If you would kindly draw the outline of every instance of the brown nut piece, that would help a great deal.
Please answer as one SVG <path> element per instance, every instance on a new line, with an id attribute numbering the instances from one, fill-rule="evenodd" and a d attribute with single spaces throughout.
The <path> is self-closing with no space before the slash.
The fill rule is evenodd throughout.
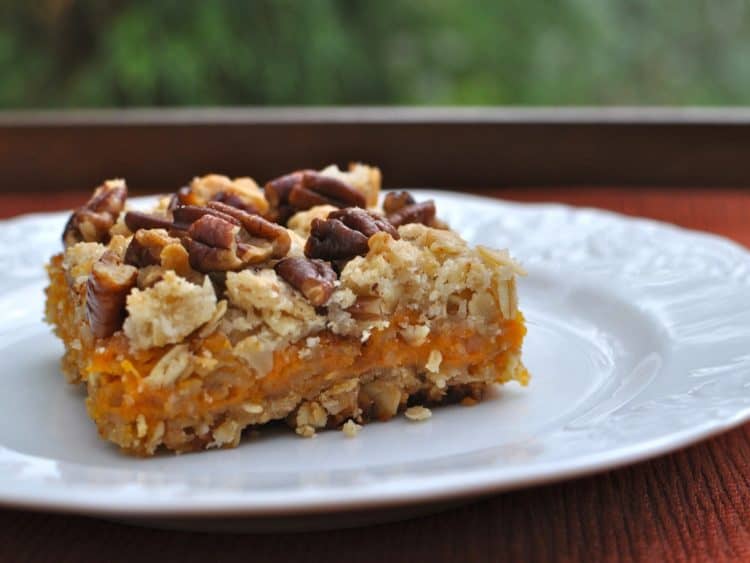
<path id="1" fill-rule="evenodd" d="M 129 243 L 124 256 L 124 263 L 138 268 L 142 268 L 148 266 L 157 265 L 160 263 L 159 254 L 160 250 L 154 249 L 144 245 L 140 242 L 134 236 Z"/>
<path id="2" fill-rule="evenodd" d="M 258 208 L 238 195 L 230 192 L 220 191 L 212 199 L 212 201 L 222 203 L 241 210 L 250 214 L 259 214 Z"/>
<path id="3" fill-rule="evenodd" d="M 188 231 L 189 236 L 198 241 L 212 247 L 224 249 L 235 249 L 237 241 L 236 238 L 241 228 L 234 223 L 222 218 L 210 214 L 206 214 L 201 217 L 191 225 Z"/>
<path id="4" fill-rule="evenodd" d="M 161 252 L 168 245 L 178 242 L 178 239 L 169 236 L 165 229 L 139 229 L 134 234 L 127 248 L 124 258 L 124 263 L 140 268 L 155 265 L 159 265 L 161 261 Z"/>
<path id="5" fill-rule="evenodd" d="M 359 296 L 353 305 L 348 308 L 347 311 L 355 320 L 373 320 L 383 316 L 382 303 L 381 299 L 376 297 Z"/>
<path id="6" fill-rule="evenodd" d="M 283 206 L 288 204 L 289 200 L 289 195 L 294 185 L 301 183 L 305 172 L 315 172 L 312 170 L 300 170 L 274 179 L 265 184 L 264 191 L 265 195 L 272 210 L 278 210 Z"/>
<path id="7" fill-rule="evenodd" d="M 281 258 L 287 255 L 291 246 L 291 237 L 286 229 L 258 215 L 251 214 L 240 209 L 235 208 L 220 202 L 215 201 L 208 204 L 208 208 L 231 217 L 239 222 L 248 236 L 244 236 L 244 233 L 240 232 L 239 237 L 241 242 L 259 247 L 266 247 L 270 242 L 270 256 L 274 258 Z"/>
<path id="8" fill-rule="evenodd" d="M 301 181 L 293 186 L 288 197 L 289 203 L 298 210 L 304 210 L 314 206 L 327 204 L 339 207 L 365 207 L 366 203 L 364 195 L 352 186 L 336 178 L 313 171 L 305 171 L 302 175 Z"/>
<path id="9" fill-rule="evenodd" d="M 359 190 L 336 178 L 322 174 L 313 170 L 300 170 L 268 182 L 265 187 L 265 192 L 271 208 L 271 215 L 272 219 L 284 224 L 291 215 L 299 211 L 303 211 L 319 205 L 330 205 L 341 208 L 348 207 L 366 207 L 366 198 Z"/>
<path id="10" fill-rule="evenodd" d="M 330 298 L 333 291 L 337 276 L 329 263 L 321 260 L 298 257 L 291 257 L 282 260 L 276 264 L 275 269 L 276 273 L 306 297 L 314 307 L 323 306 Z"/>
<path id="11" fill-rule="evenodd" d="M 369 238 L 371 236 L 379 232 L 385 232 L 391 235 L 395 239 L 399 239 L 399 234 L 391 223 L 380 216 L 374 213 L 358 208 L 349 208 L 330 212 L 327 219 L 336 219 L 340 220 L 347 226 L 360 232 Z"/>
<path id="12" fill-rule="evenodd" d="M 433 201 L 429 200 L 423 202 L 407 205 L 390 214 L 387 215 L 387 219 L 395 228 L 406 224 L 415 223 L 420 223 L 429 226 L 433 226 L 435 222 L 436 209 Z"/>
<path id="13" fill-rule="evenodd" d="M 206 273 L 218 271 L 228 271 L 240 269 L 246 264 L 237 254 L 236 249 L 226 249 L 213 247 L 188 237 L 182 241 L 188 252 L 190 266 L 198 272 Z"/>
<path id="14" fill-rule="evenodd" d="M 311 224 L 310 234 L 305 247 L 305 255 L 312 258 L 319 258 L 332 261 L 350 259 L 358 255 L 365 255 L 369 250 L 368 241 L 370 237 L 378 232 L 386 232 L 394 238 L 400 237 L 392 225 L 380 217 L 364 210 L 356 208 L 349 208 L 330 213 L 326 220 L 314 219 Z"/>
<path id="15" fill-rule="evenodd" d="M 166 218 L 151 214 L 135 211 L 129 211 L 125 213 L 124 221 L 129 230 L 134 233 L 141 229 L 166 229 L 168 230 L 172 228 L 172 221 Z"/>
<path id="16" fill-rule="evenodd" d="M 195 269 L 202 272 L 235 270 L 243 266 L 244 262 L 238 255 L 237 236 L 241 228 L 232 217 L 223 217 L 219 214 L 205 213 L 189 226 L 188 235 L 183 241 L 188 252 L 190 265 Z"/>
<path id="17" fill-rule="evenodd" d="M 176 208 L 174 212 L 176 221 L 180 221 L 184 224 L 190 223 L 187 234 L 182 240 L 189 254 L 191 268 L 203 272 L 237 270 L 246 265 L 261 262 L 270 258 L 283 258 L 288 252 L 291 245 L 291 238 L 285 229 L 261 217 L 213 200 L 207 207 L 199 207 L 184 206 Z"/>
<path id="18" fill-rule="evenodd" d="M 358 255 L 365 255 L 368 251 L 368 237 L 359 232 L 348 227 L 338 219 L 321 220 L 316 218 L 312 221 L 310 235 L 305 246 L 305 256 L 313 258 L 319 258 L 327 260 L 336 260 L 349 259 Z"/>
<path id="19" fill-rule="evenodd" d="M 167 206 L 167 211 L 171 213 L 178 207 L 184 205 L 196 205 L 199 203 L 197 197 L 193 195 L 191 188 L 188 186 L 183 186 L 178 191 L 171 195 L 169 202 Z"/>
<path id="20" fill-rule="evenodd" d="M 240 222 L 232 216 L 217 210 L 203 206 L 183 205 L 175 208 L 173 212 L 174 221 L 173 228 L 187 231 L 192 224 L 205 215 L 212 215 L 240 226 Z"/>
<path id="21" fill-rule="evenodd" d="M 416 203 L 416 201 L 410 193 L 406 191 L 402 191 L 398 192 L 390 192 L 386 194 L 383 204 L 383 209 L 387 216 L 409 205 Z"/>
<path id="22" fill-rule="evenodd" d="M 258 207 L 251 202 L 245 197 L 231 191 L 220 190 L 211 197 L 210 201 L 218 201 L 253 214 L 261 213 Z M 184 205 L 200 206 L 202 202 L 200 197 L 194 192 L 190 186 L 184 186 L 171 196 L 167 209 L 171 212 L 179 206 Z"/>
<path id="23" fill-rule="evenodd" d="M 87 281 L 86 296 L 86 311 L 88 320 L 92 333 L 99 338 L 104 338 L 108 337 L 121 328 L 126 313 L 125 308 L 127 295 L 137 282 L 138 270 L 132 266 L 118 263 L 111 254 L 105 254 L 100 260 L 95 263 Z"/>
<path id="24" fill-rule="evenodd" d="M 65 247 L 81 242 L 106 242 L 110 239 L 109 230 L 115 223 L 124 207 L 127 196 L 127 186 L 123 180 L 108 180 L 96 189 L 91 199 L 83 206 L 74 211 L 71 215 L 64 229 L 62 239 Z"/>

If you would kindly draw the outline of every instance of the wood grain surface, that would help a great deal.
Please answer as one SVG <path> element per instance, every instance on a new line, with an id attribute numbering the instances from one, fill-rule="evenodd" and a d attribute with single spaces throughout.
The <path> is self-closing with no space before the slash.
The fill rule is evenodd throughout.
<path id="1" fill-rule="evenodd" d="M 8 509 L 0 511 L 0 561 L 76 562 L 81 561 L 153 561 L 185 563 L 195 561 L 373 561 L 393 563 L 400 561 L 750 561 L 750 424 L 671 455 L 615 471 L 573 481 L 493 496 L 443 513 L 402 522 L 354 529 L 311 533 L 263 535 L 221 535 L 150 530 L 77 516 L 36 513 Z M 536 188 L 485 190 L 493 196 L 524 201 L 558 201 L 649 217 L 720 234 L 750 247 L 750 191 L 726 189 Z M 60 208 L 79 203 L 85 194 L 46 196 L 0 194 L 0 215 L 5 217 L 33 210 Z"/>
<path id="2" fill-rule="evenodd" d="M 104 177 L 125 176 L 133 186 L 171 186 L 195 175 L 218 170 L 233 176 L 252 170 L 256 177 L 265 180 L 299 167 L 319 168 L 335 161 L 342 164 L 355 160 L 379 163 L 390 186 L 505 186 L 586 185 L 750 186 L 750 169 L 745 162 L 750 136 L 750 108 L 511 108 L 320 107 L 314 108 L 171 108 L 59 111 L 0 111 L 0 191 L 34 189 L 53 193 L 61 190 L 82 189 Z"/>

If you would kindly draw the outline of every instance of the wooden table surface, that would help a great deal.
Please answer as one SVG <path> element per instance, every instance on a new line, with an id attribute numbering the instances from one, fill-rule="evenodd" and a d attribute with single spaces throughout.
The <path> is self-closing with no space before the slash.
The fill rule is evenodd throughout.
<path id="1" fill-rule="evenodd" d="M 729 561 L 750 560 L 750 424 L 668 456 L 592 477 L 489 497 L 447 512 L 408 521 L 355 529 L 311 533 L 264 535 L 219 535 L 150 530 L 77 516 L 36 513 L 9 509 L 0 511 L 0 561 L 180 561 L 345 561 L 434 561 Z M 487 190 L 494 196 L 524 201 L 559 201 L 649 217 L 720 234 L 750 247 L 750 190 L 715 189 L 617 188 L 533 188 Z M 42 195 L 0 195 L 0 217 L 36 210 L 65 208 L 86 198 L 84 194 Z"/>

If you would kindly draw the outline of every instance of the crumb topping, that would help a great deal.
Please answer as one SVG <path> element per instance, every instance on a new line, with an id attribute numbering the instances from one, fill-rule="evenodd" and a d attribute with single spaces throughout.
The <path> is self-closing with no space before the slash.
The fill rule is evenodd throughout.
<path id="1" fill-rule="evenodd" d="M 356 437 L 362 428 L 362 425 L 358 424 L 351 419 L 348 419 L 342 427 L 342 430 L 345 435 L 350 438 Z"/>
<path id="2" fill-rule="evenodd" d="M 431 418 L 432 414 L 431 410 L 425 407 L 421 406 L 412 406 L 407 409 L 404 413 L 407 419 L 417 422 L 426 420 Z"/>
<path id="3" fill-rule="evenodd" d="M 166 271 L 162 280 L 145 290 L 134 288 L 128 297 L 126 307 L 128 314 L 123 326 L 124 332 L 134 349 L 146 349 L 179 342 L 202 325 L 210 320 L 214 312 L 217 302 L 213 287 L 208 277 L 204 279 L 203 285 L 194 284 L 180 277 L 172 271 Z"/>

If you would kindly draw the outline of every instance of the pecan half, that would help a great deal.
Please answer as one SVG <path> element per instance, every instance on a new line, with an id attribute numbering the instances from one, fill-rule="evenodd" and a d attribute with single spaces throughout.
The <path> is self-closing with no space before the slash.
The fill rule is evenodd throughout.
<path id="1" fill-rule="evenodd" d="M 350 207 L 366 207 L 366 200 L 364 194 L 352 186 L 334 177 L 322 174 L 313 170 L 300 170 L 268 182 L 265 187 L 265 193 L 270 205 L 271 217 L 278 222 L 285 223 L 291 215 L 299 211 L 303 211 L 319 205 L 332 205 L 339 208 Z"/>
<path id="2" fill-rule="evenodd" d="M 125 308 L 127 295 L 136 283 L 138 271 L 135 267 L 118 263 L 111 254 L 105 253 L 100 260 L 95 263 L 87 281 L 86 296 L 86 313 L 92 333 L 99 338 L 108 337 L 121 328 L 126 313 Z"/>
<path id="3" fill-rule="evenodd" d="M 324 305 L 331 297 L 337 277 L 329 263 L 321 260 L 299 257 L 285 258 L 276 264 L 275 269 L 278 275 L 299 291 L 316 307 Z"/>
<path id="4" fill-rule="evenodd" d="M 166 230 L 162 229 L 138 229 L 133 236 L 127 248 L 124 258 L 124 263 L 140 268 L 153 265 L 159 265 L 161 262 L 161 251 L 168 245 L 179 241 L 169 236 Z"/>
<path id="5" fill-rule="evenodd" d="M 411 223 L 420 223 L 431 227 L 435 221 L 436 209 L 433 201 L 429 200 L 422 202 L 408 205 L 387 216 L 389 222 L 396 227 Z"/>
<path id="6" fill-rule="evenodd" d="M 189 254 L 190 264 L 194 269 L 204 273 L 215 271 L 237 270 L 246 265 L 261 262 L 270 258 L 282 258 L 287 254 L 291 246 L 291 238 L 286 229 L 267 220 L 262 217 L 217 201 L 211 201 L 206 207 L 184 206 L 176 208 L 173 212 L 176 224 L 183 228 L 187 227 L 187 232 L 183 239 L 183 243 Z"/>
<path id="7" fill-rule="evenodd" d="M 174 224 L 174 228 L 187 231 L 192 224 L 205 215 L 212 215 L 240 226 L 240 222 L 232 216 L 217 210 L 202 206 L 184 205 L 178 207 L 173 210 Z"/>
<path id="8" fill-rule="evenodd" d="M 269 203 L 272 209 L 277 209 L 285 204 L 288 204 L 290 192 L 295 185 L 301 182 L 305 172 L 315 172 L 311 170 L 300 170 L 277 178 L 270 181 L 264 186 L 264 192 Z"/>
<path id="9" fill-rule="evenodd" d="M 192 268 L 200 272 L 205 273 L 216 271 L 224 271 L 237 270 L 246 264 L 237 254 L 236 250 L 219 248 L 213 247 L 188 237 L 183 242 L 189 254 L 189 261 Z"/>
<path id="10" fill-rule="evenodd" d="M 124 258 L 124 262 L 129 265 L 140 268 L 152 265 L 158 265 L 160 262 L 159 254 L 161 249 L 150 248 L 144 245 L 134 236 L 131 240 L 127 248 Z"/>
<path id="11" fill-rule="evenodd" d="M 261 213 L 257 206 L 244 197 L 234 192 L 221 190 L 212 196 L 210 201 L 218 201 L 253 214 Z M 197 206 L 201 205 L 201 200 L 192 190 L 190 186 L 184 186 L 171 196 L 167 208 L 170 212 L 182 205 L 190 205 Z"/>
<path id="12" fill-rule="evenodd" d="M 220 202 L 215 201 L 208 204 L 208 208 L 231 217 L 237 221 L 249 236 L 243 240 L 243 232 L 239 235 L 242 242 L 259 247 L 266 247 L 270 242 L 270 257 L 279 258 L 286 256 L 291 246 L 291 237 L 286 229 L 260 216 L 243 211 Z"/>
<path id="13" fill-rule="evenodd" d="M 339 219 L 347 226 L 360 232 L 369 238 L 378 232 L 386 232 L 396 239 L 400 238 L 398 233 L 392 224 L 379 215 L 362 209 L 354 208 L 348 208 L 331 212 L 328 216 L 329 219 Z"/>
<path id="14" fill-rule="evenodd" d="M 383 206 L 388 221 L 396 227 L 406 224 L 413 223 L 420 223 L 429 226 L 442 226 L 442 224 L 438 225 L 435 219 L 436 211 L 434 201 L 430 200 L 418 203 L 409 193 L 405 191 L 388 193 L 384 199 Z"/>
<path id="15" fill-rule="evenodd" d="M 398 192 L 390 192 L 386 194 L 383 204 L 383 209 L 387 216 L 409 205 L 416 203 L 416 201 L 410 193 L 406 191 L 402 191 Z"/>
<path id="16" fill-rule="evenodd" d="M 129 230 L 134 233 L 141 229 L 164 229 L 168 230 L 172 228 L 172 221 L 166 218 L 151 214 L 135 211 L 129 211 L 125 214 L 124 221 Z"/>
<path id="17" fill-rule="evenodd" d="M 110 239 L 109 230 L 115 223 L 124 207 L 127 196 L 127 188 L 124 180 L 109 180 L 97 188 L 92 197 L 87 203 L 72 213 L 64 229 L 62 239 L 65 247 L 81 242 L 106 242 Z"/>
<path id="18" fill-rule="evenodd" d="M 368 251 L 368 237 L 359 232 L 348 227 L 338 219 L 314 219 L 311 224 L 311 232 L 305 246 L 305 255 L 312 258 L 320 258 L 328 260 L 335 260 L 348 259 L 358 255 L 365 255 Z"/>
<path id="19" fill-rule="evenodd" d="M 236 237 L 241 228 L 233 222 L 227 220 L 210 214 L 206 214 L 201 217 L 191 225 L 188 231 L 188 235 L 199 242 L 215 248 L 228 249 L 236 248 Z"/>
<path id="20" fill-rule="evenodd" d="M 369 249 L 368 244 L 369 238 L 378 232 L 386 232 L 394 238 L 400 237 L 392 225 L 377 215 L 358 208 L 349 208 L 330 213 L 326 220 L 314 219 L 311 224 L 310 234 L 305 247 L 305 255 L 312 258 L 319 258 L 327 260 L 346 260 L 358 255 L 366 255 Z"/>
<path id="21" fill-rule="evenodd" d="M 196 208 L 190 213 L 197 213 L 197 211 L 206 211 L 190 225 L 187 236 L 182 240 L 188 252 L 190 264 L 194 269 L 202 272 L 235 270 L 243 266 L 243 261 L 238 255 L 238 245 L 237 236 L 241 229 L 238 221 L 231 217 L 207 208 Z"/>
<path id="22" fill-rule="evenodd" d="M 417 203 L 409 192 L 391 192 L 384 197 L 383 204 L 383 210 L 390 223 L 395 227 L 399 227 L 408 223 L 421 223 L 430 227 L 437 226 L 435 219 L 435 202 L 430 200 Z"/>
<path id="23" fill-rule="evenodd" d="M 211 200 L 215 202 L 219 202 L 246 212 L 252 214 L 259 214 L 258 208 L 235 193 L 220 191 Z"/>

